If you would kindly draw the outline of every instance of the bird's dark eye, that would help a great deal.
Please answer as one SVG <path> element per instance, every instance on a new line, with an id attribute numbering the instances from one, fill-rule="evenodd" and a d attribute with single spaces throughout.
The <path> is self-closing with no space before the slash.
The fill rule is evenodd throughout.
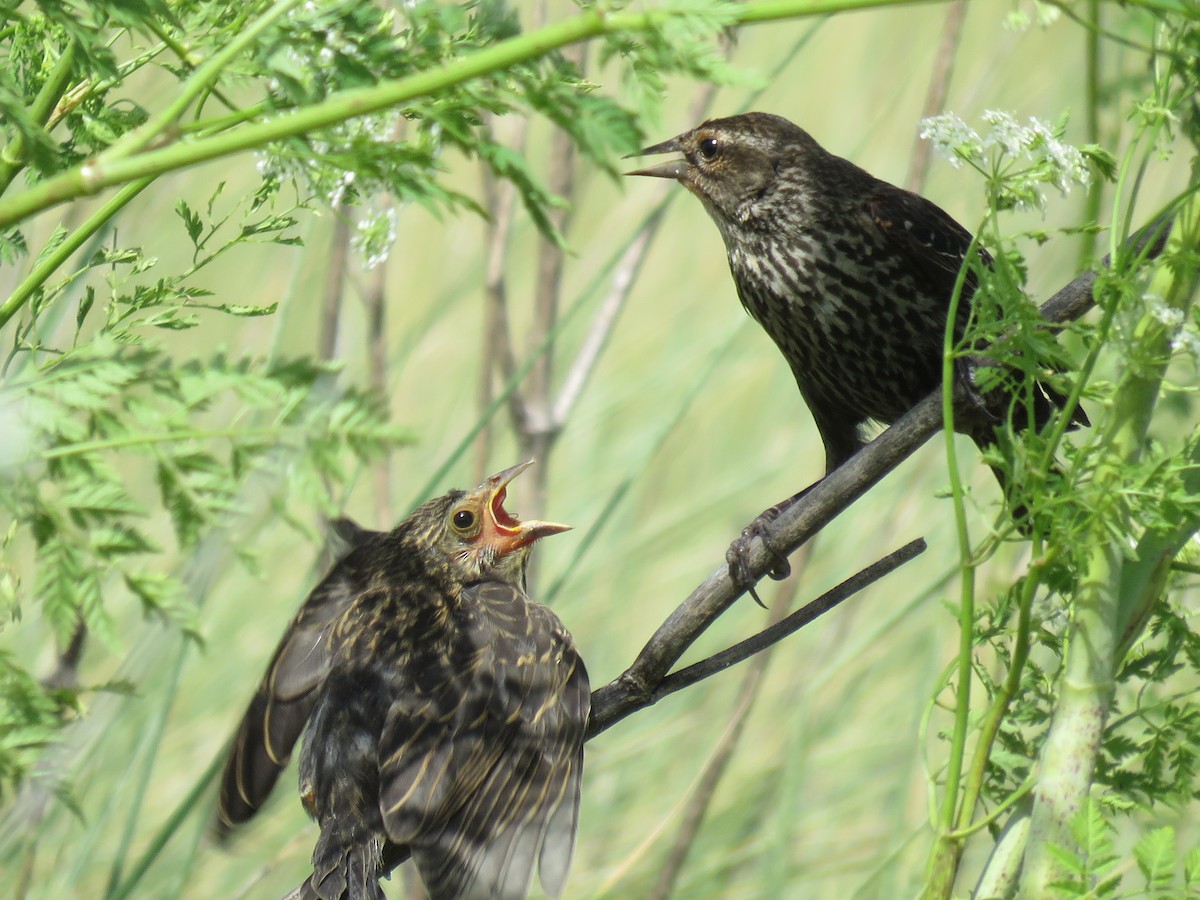
<path id="1" fill-rule="evenodd" d="M 716 139 L 712 137 L 706 137 L 700 141 L 698 147 L 700 155 L 706 160 L 713 160 L 719 153 L 720 148 Z"/>
<path id="2" fill-rule="evenodd" d="M 475 515 L 471 510 L 461 509 L 453 514 L 452 521 L 455 528 L 461 531 L 465 531 L 471 528 L 475 522 Z"/>

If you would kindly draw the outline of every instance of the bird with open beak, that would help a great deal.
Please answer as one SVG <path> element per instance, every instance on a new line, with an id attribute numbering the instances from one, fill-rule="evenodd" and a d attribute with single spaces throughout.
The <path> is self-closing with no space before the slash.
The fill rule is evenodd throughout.
<path id="1" fill-rule="evenodd" d="M 545 521 L 521 521 L 503 507 L 508 485 L 530 462 L 494 474 L 471 491 L 455 490 L 423 504 L 387 534 L 342 526 L 351 548 L 311 593 L 289 626 L 240 725 L 222 777 L 215 832 L 220 840 L 260 810 L 303 731 L 300 767 L 301 800 L 321 828 L 312 859 L 313 873 L 288 897 L 329 900 L 384 900 L 378 880 L 411 856 L 431 900 L 526 897 L 535 868 L 547 893 L 557 897 L 565 884 L 578 824 L 584 736 L 590 707 L 589 679 L 571 637 L 556 615 L 525 594 L 526 561 L 534 542 L 570 527 Z"/>
<path id="2" fill-rule="evenodd" d="M 823 440 L 827 473 L 842 465 L 865 444 L 864 425 L 892 423 L 942 384 L 944 338 L 950 314 L 955 345 L 965 339 L 980 278 L 993 262 L 962 225 L 931 201 L 883 181 L 820 146 L 807 132 L 781 116 L 753 112 L 712 120 L 642 151 L 640 155 L 678 153 L 682 156 L 625 174 L 675 179 L 698 197 L 721 233 L 739 299 L 784 355 Z M 1057 410 L 1068 407 L 1067 395 L 1043 378 L 1061 367 L 1056 360 L 1029 360 L 1037 379 L 1025 379 L 1017 367 L 1005 368 L 1001 386 L 980 397 L 974 385 L 977 356 L 960 353 L 954 373 L 979 401 L 978 415 L 957 415 L 954 426 L 984 449 L 1006 439 L 1006 422 L 1016 431 L 1047 426 Z M 765 511 L 729 550 L 735 580 L 751 585 L 746 556 L 749 538 L 759 534 L 777 559 L 776 577 L 787 572 L 787 561 L 769 541 L 769 522 L 802 495 L 803 491 Z M 1028 526 L 1023 496 L 1012 493 L 1003 468 L 993 467 L 1018 526 Z M 1087 415 L 1077 406 L 1070 406 L 1069 424 L 1088 425 Z"/>

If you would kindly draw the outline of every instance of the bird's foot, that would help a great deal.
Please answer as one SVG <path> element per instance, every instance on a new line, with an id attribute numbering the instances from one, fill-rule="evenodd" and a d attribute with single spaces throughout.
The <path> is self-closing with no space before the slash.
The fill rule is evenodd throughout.
<path id="1" fill-rule="evenodd" d="M 772 565 L 765 573 L 775 580 L 782 580 L 790 574 L 791 568 L 786 555 L 773 540 L 772 524 L 786 508 L 798 499 L 798 495 L 785 502 L 767 509 L 746 526 L 727 551 L 726 557 L 730 570 L 730 577 L 737 588 L 746 590 L 759 606 L 767 608 L 755 590 L 756 580 L 750 565 L 750 550 L 754 539 L 759 539 L 772 560 Z"/>

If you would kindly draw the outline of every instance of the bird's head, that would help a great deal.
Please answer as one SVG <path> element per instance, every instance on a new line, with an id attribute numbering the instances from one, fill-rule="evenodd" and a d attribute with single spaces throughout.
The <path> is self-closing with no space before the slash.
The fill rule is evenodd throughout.
<path id="1" fill-rule="evenodd" d="M 724 233 L 726 225 L 744 225 L 764 204 L 769 205 L 779 191 L 803 185 L 806 162 L 825 152 L 807 133 L 786 119 L 768 113 L 752 112 L 731 117 L 710 120 L 671 139 L 644 149 L 637 156 L 680 152 L 682 157 L 632 171 L 624 174 L 676 179 L 700 199 Z"/>
<path id="2" fill-rule="evenodd" d="M 507 487 L 512 480 L 534 462 L 530 460 L 494 474 L 469 491 L 456 490 L 424 504 L 412 518 L 427 523 L 432 532 L 423 543 L 433 549 L 450 566 L 453 578 L 466 584 L 484 578 L 495 578 L 521 585 L 530 547 L 540 538 L 570 530 L 571 526 L 539 520 L 522 521 L 504 508 Z"/>

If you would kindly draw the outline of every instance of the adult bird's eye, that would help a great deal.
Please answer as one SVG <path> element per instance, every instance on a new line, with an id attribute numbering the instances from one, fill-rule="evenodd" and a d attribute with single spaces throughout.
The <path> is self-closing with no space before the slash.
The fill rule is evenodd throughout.
<path id="1" fill-rule="evenodd" d="M 700 155 L 706 160 L 712 160 L 719 154 L 719 146 L 717 140 L 712 137 L 706 137 L 700 141 L 698 147 Z"/>
<path id="2" fill-rule="evenodd" d="M 452 520 L 454 527 L 459 530 L 464 531 L 470 529 L 475 523 L 475 514 L 469 510 L 461 509 L 454 513 Z"/>

